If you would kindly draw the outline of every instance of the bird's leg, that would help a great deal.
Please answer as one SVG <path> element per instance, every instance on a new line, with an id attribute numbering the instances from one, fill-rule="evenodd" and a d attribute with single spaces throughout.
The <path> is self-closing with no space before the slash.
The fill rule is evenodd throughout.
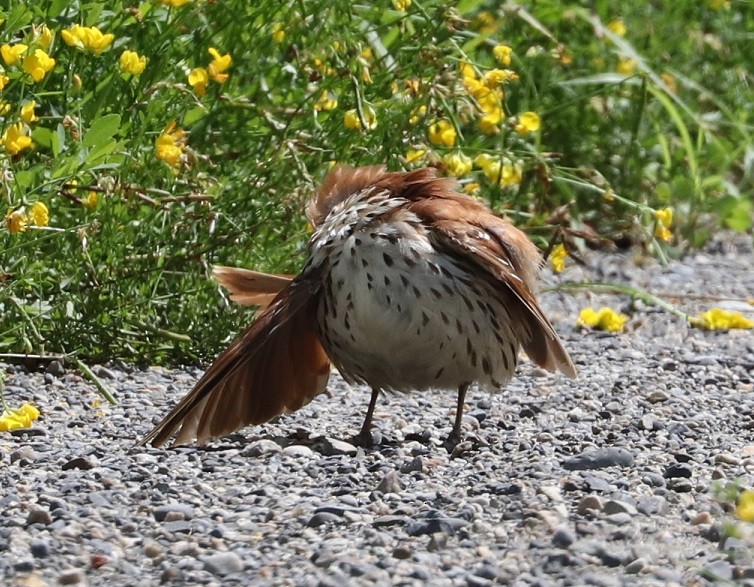
<path id="1" fill-rule="evenodd" d="M 463 384 L 458 387 L 457 406 L 454 425 L 449 435 L 443 444 L 446 449 L 451 453 L 455 447 L 461 440 L 461 428 L 465 398 L 465 397 L 469 384 Z"/>
<path id="2" fill-rule="evenodd" d="M 373 388 L 366 416 L 361 429 L 359 433 L 355 436 L 353 440 L 355 444 L 364 447 L 370 447 L 374 445 L 374 441 L 371 431 L 372 418 L 379 392 L 379 388 Z"/>

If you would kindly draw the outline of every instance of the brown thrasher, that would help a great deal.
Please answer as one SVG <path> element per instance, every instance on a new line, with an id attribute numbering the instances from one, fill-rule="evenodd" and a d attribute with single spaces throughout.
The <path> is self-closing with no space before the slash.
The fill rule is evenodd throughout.
<path id="1" fill-rule="evenodd" d="M 296 278 L 221 267 L 214 273 L 238 303 L 266 307 L 251 325 L 211 366 L 189 394 L 141 441 L 159 446 L 177 431 L 175 443 L 202 442 L 301 408 L 326 389 L 332 363 L 348 382 L 370 385 L 373 393 L 358 440 L 371 445 L 371 420 L 379 392 L 456 388 L 458 395 L 455 423 L 446 443 L 451 446 L 459 441 L 466 388 L 474 382 L 496 391 L 513 376 L 520 346 L 536 364 L 574 378 L 577 369 L 533 296 L 541 260 L 538 250 L 525 234 L 475 200 L 458 192 L 454 179 L 437 177 L 434 168 L 395 173 L 376 166 L 360 168 L 337 167 L 328 175 L 306 209 L 315 231 L 309 242 L 307 264 Z"/>

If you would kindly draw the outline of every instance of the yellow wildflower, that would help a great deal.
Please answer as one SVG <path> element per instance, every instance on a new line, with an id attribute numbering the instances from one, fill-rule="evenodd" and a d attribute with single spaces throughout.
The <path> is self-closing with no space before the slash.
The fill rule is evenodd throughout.
<path id="1" fill-rule="evenodd" d="M 9 209 L 6 214 L 4 219 L 7 230 L 11 233 L 17 233 L 24 232 L 27 228 L 28 224 L 28 220 L 23 210 L 24 209 L 15 210 Z"/>
<path id="2" fill-rule="evenodd" d="M 498 108 L 483 115 L 479 120 L 477 124 L 479 130 L 486 134 L 492 135 L 497 133 L 500 129 L 499 125 L 505 118 L 502 108 Z"/>
<path id="3" fill-rule="evenodd" d="M 475 158 L 474 163 L 477 167 L 481 168 L 487 176 L 487 169 L 491 167 L 496 163 L 500 164 L 499 158 L 493 157 L 487 154 L 480 154 Z M 494 177 L 497 178 L 497 175 Z"/>
<path id="4" fill-rule="evenodd" d="M 2 91 L 10 80 L 10 78 L 2 73 L 0 73 L 0 91 Z"/>
<path id="5" fill-rule="evenodd" d="M 36 101 L 32 100 L 22 106 L 20 112 L 20 117 L 23 122 L 30 124 L 39 120 L 34 111 L 36 106 Z"/>
<path id="6" fill-rule="evenodd" d="M 550 256 L 550 260 L 551 266 L 554 272 L 559 273 L 563 271 L 565 267 L 565 262 L 568 256 L 567 250 L 563 244 L 559 244 L 552 249 Z"/>
<path id="7" fill-rule="evenodd" d="M 729 311 L 715 307 L 701 314 L 697 317 L 692 318 L 691 324 L 708 330 L 747 329 L 754 328 L 754 321 L 737 312 Z"/>
<path id="8" fill-rule="evenodd" d="M 54 33 L 44 24 L 38 29 L 34 26 L 34 31 L 36 38 L 36 42 L 39 47 L 45 51 L 48 51 L 54 37 Z"/>
<path id="9" fill-rule="evenodd" d="M 314 58 L 312 62 L 314 68 L 320 73 L 324 76 L 330 76 L 335 73 L 335 69 L 319 58 Z"/>
<path id="10" fill-rule="evenodd" d="M 355 130 L 360 130 L 364 128 L 361 120 L 356 109 L 351 109 L 344 114 L 344 124 L 347 128 Z M 368 105 L 363 108 L 364 123 L 366 124 L 366 130 L 374 130 L 377 126 L 377 119 L 375 111 Z"/>
<path id="11" fill-rule="evenodd" d="M 38 409 L 31 404 L 25 403 L 19 409 L 13 410 L 8 409 L 4 410 L 0 416 L 0 431 L 9 431 L 19 429 L 29 428 L 33 422 L 39 418 L 40 413 Z"/>
<path id="12" fill-rule="evenodd" d="M 155 141 L 155 145 L 156 157 L 175 169 L 180 167 L 183 157 L 183 147 L 185 143 L 185 131 L 178 128 L 175 122 L 171 122 L 162 132 Z"/>
<path id="13" fill-rule="evenodd" d="M 523 176 L 523 171 L 520 163 L 513 163 L 507 157 L 502 159 L 485 154 L 481 154 L 475 159 L 474 163 L 481 168 L 488 181 L 503 187 L 508 187 L 520 184 Z"/>
<path id="14" fill-rule="evenodd" d="M 468 184 L 464 185 L 463 190 L 465 194 L 472 195 L 476 195 L 481 190 L 479 182 L 469 182 Z"/>
<path id="15" fill-rule="evenodd" d="M 592 307 L 588 307 L 580 311 L 579 319 L 576 325 L 612 332 L 619 332 L 623 330 L 624 326 L 628 319 L 628 317 L 608 307 L 602 307 L 599 311 L 595 311 Z"/>
<path id="16" fill-rule="evenodd" d="M 428 130 L 428 137 L 431 144 L 436 145 L 443 145 L 451 148 L 455 143 L 457 137 L 457 133 L 455 128 L 450 121 L 443 119 L 431 124 Z"/>
<path id="17" fill-rule="evenodd" d="M 424 158 L 427 152 L 425 149 L 409 149 L 406 153 L 405 158 L 408 163 L 412 163 Z"/>
<path id="18" fill-rule="evenodd" d="M 482 83 L 489 88 L 494 88 L 508 81 L 518 77 L 512 70 L 492 69 L 484 74 L 482 77 Z"/>
<path id="19" fill-rule="evenodd" d="M 420 80 L 413 80 L 407 79 L 403 80 L 404 84 L 409 93 L 414 96 L 418 96 L 421 92 L 422 84 Z"/>
<path id="20" fill-rule="evenodd" d="M 476 72 L 471 64 L 465 62 L 461 62 L 459 66 L 461 77 L 465 82 L 469 80 L 476 80 L 477 78 Z"/>
<path id="21" fill-rule="evenodd" d="M 654 215 L 656 220 L 662 225 L 669 229 L 672 224 L 673 220 L 673 209 L 670 207 L 668 207 L 663 209 L 654 211 Z"/>
<path id="22" fill-rule="evenodd" d="M 0 116 L 4 116 L 6 114 L 12 109 L 12 105 L 10 102 L 0 101 Z"/>
<path id="23" fill-rule="evenodd" d="M 488 11 L 479 12 L 472 22 L 472 27 L 477 30 L 482 34 L 488 36 L 495 32 L 500 26 L 494 15 Z"/>
<path id="24" fill-rule="evenodd" d="M 654 215 L 657 222 L 655 229 L 655 236 L 661 240 L 668 242 L 672 239 L 672 233 L 670 229 L 673 221 L 673 209 L 669 207 L 663 209 L 654 211 Z"/>
<path id="25" fill-rule="evenodd" d="M 145 56 L 140 56 L 136 51 L 126 50 L 121 55 L 119 59 L 119 67 L 121 72 L 133 75 L 138 75 L 142 73 L 146 66 L 147 60 Z"/>
<path id="26" fill-rule="evenodd" d="M 624 37 L 627 31 L 627 27 L 622 19 L 617 19 L 610 22 L 606 27 L 617 36 L 620 37 Z"/>
<path id="27" fill-rule="evenodd" d="M 409 122 L 410 125 L 414 125 L 418 123 L 421 119 L 425 117 L 427 112 L 427 106 L 423 104 L 413 110 L 410 115 Z"/>
<path id="28" fill-rule="evenodd" d="M 2 136 L 2 142 L 7 152 L 8 152 L 12 155 L 16 155 L 22 151 L 33 146 L 33 140 L 27 135 L 28 129 L 21 122 L 8 127 Z"/>
<path id="29" fill-rule="evenodd" d="M 460 152 L 447 153 L 442 159 L 444 165 L 447 173 L 456 177 L 461 177 L 471 172 L 473 164 L 471 159 L 467 156 Z"/>
<path id="30" fill-rule="evenodd" d="M 672 232 L 666 227 L 660 224 L 655 226 L 655 231 L 654 233 L 656 238 L 665 242 L 669 242 L 672 240 L 673 236 Z"/>
<path id="31" fill-rule="evenodd" d="M 49 225 L 49 212 L 47 207 L 44 203 L 37 201 L 32 204 L 28 213 L 28 219 L 33 225 L 41 227 Z"/>
<path id="32" fill-rule="evenodd" d="M 392 0 L 392 4 L 397 11 L 404 12 L 408 10 L 412 4 L 412 0 Z"/>
<path id="33" fill-rule="evenodd" d="M 92 210 L 96 208 L 98 204 L 99 196 L 98 192 L 94 191 L 89 191 L 87 195 L 83 200 L 82 203 L 85 208 Z"/>
<path id="34" fill-rule="evenodd" d="M 66 44 L 77 48 L 90 51 L 96 54 L 100 54 L 110 47 L 115 37 L 113 33 L 104 34 L 96 27 L 83 27 L 77 24 L 68 29 L 61 30 L 61 36 Z"/>
<path id="35" fill-rule="evenodd" d="M 197 95 L 200 96 L 204 96 L 209 79 L 208 71 L 202 67 L 192 69 L 188 75 L 188 81 Z"/>
<path id="36" fill-rule="evenodd" d="M 191 0 L 161 0 L 161 4 L 170 6 L 174 8 L 178 8 L 188 3 Z"/>
<path id="37" fill-rule="evenodd" d="M 506 67 L 510 65 L 511 62 L 512 48 L 506 45 L 498 44 L 493 49 L 493 54 L 496 60 L 504 66 Z"/>
<path id="38" fill-rule="evenodd" d="M 736 514 L 739 519 L 748 522 L 754 522 L 754 490 L 745 490 L 739 495 L 736 510 Z"/>
<path id="39" fill-rule="evenodd" d="M 285 38 L 286 34 L 281 23 L 277 23 L 273 25 L 272 32 L 272 36 L 273 42 L 278 44 L 283 42 Z"/>
<path id="40" fill-rule="evenodd" d="M 633 59 L 625 58 L 621 58 L 616 68 L 617 72 L 627 76 L 633 75 L 637 67 L 637 63 Z"/>
<path id="41" fill-rule="evenodd" d="M 226 82 L 229 74 L 225 73 L 232 63 L 232 59 L 231 54 L 221 55 L 217 49 L 211 47 L 207 50 L 213 58 L 207 68 L 208 73 L 210 78 L 217 83 L 222 84 Z"/>
<path id="42" fill-rule="evenodd" d="M 324 90 L 321 95 L 317 102 L 316 101 L 313 108 L 317 111 L 331 111 L 338 107 L 338 100 L 331 93 L 326 90 Z"/>
<path id="43" fill-rule="evenodd" d="M 23 68 L 32 78 L 35 82 L 39 82 L 44 78 L 46 74 L 54 68 L 56 62 L 43 49 L 35 49 L 33 54 L 25 56 L 23 62 Z"/>
<path id="44" fill-rule="evenodd" d="M 523 169 L 521 163 L 519 162 L 514 163 L 506 159 L 503 164 L 498 184 L 502 187 L 509 187 L 520 184 L 523 178 Z"/>
<path id="45" fill-rule="evenodd" d="M 28 48 L 28 46 L 24 44 L 19 44 L 11 45 L 5 44 L 0 47 L 0 54 L 6 65 L 11 66 L 15 65 L 21 58 Z"/>
<path id="46" fill-rule="evenodd" d="M 515 131 L 519 134 L 523 136 L 530 133 L 535 132 L 540 129 L 540 117 L 534 112 L 529 111 L 523 113 L 518 117 L 518 121 L 515 127 Z"/>

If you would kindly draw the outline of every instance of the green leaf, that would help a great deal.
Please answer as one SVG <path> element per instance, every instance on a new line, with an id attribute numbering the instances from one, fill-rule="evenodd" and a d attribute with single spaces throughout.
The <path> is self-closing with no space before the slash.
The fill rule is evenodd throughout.
<path id="1" fill-rule="evenodd" d="M 733 230 L 740 232 L 747 232 L 752 226 L 752 208 L 754 208 L 751 201 L 741 198 L 726 198 L 727 202 L 723 214 L 723 220 L 724 224 Z"/>
<path id="2" fill-rule="evenodd" d="M 120 128 L 121 117 L 117 114 L 108 114 L 97 119 L 93 122 L 89 130 L 84 137 L 82 143 L 83 147 L 99 147 L 103 145 L 117 133 Z"/>
<path id="3" fill-rule="evenodd" d="M 34 169 L 19 171 L 15 174 L 15 179 L 17 186 L 22 192 L 26 192 L 34 183 L 36 179 L 36 170 Z"/>
<path id="4" fill-rule="evenodd" d="M 208 112 L 206 108 L 202 107 L 197 107 L 191 109 L 187 111 L 183 118 L 182 126 L 189 127 L 205 116 Z"/>
<path id="5" fill-rule="evenodd" d="M 53 0 L 50 5 L 47 11 L 47 17 L 50 19 L 54 19 L 58 17 L 70 4 L 70 0 Z"/>
<path id="6" fill-rule="evenodd" d="M 38 144 L 48 149 L 52 147 L 52 143 L 53 131 L 47 128 L 42 127 L 38 127 L 33 130 L 31 135 L 34 141 Z"/>

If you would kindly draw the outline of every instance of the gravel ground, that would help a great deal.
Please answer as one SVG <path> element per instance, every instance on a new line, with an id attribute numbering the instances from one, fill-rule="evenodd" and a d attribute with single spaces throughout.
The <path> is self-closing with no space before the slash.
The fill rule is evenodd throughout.
<path id="1" fill-rule="evenodd" d="M 549 374 L 523 360 L 517 377 L 501 395 L 471 392 L 464 421 L 466 440 L 452 456 L 440 446 L 450 427 L 455 399 L 453 392 L 382 397 L 375 416 L 383 443 L 373 450 L 358 450 L 344 440 L 358 430 L 370 395 L 366 389 L 351 389 L 334 376 L 329 391 L 303 410 L 267 425 L 248 429 L 205 448 L 150 449 L 132 446 L 196 380 L 200 370 L 137 369 L 120 363 L 94 368 L 121 401 L 116 407 L 102 404 L 93 385 L 54 362 L 37 373 L 6 365 L 6 400 L 12 405 L 33 400 L 43 413 L 33 430 L 0 435 L 0 584 L 32 587 L 53 584 L 130 585 L 366 585 L 706 585 L 725 580 L 754 585 L 754 550 L 742 540 L 727 537 L 722 528 L 732 517 L 714 500 L 715 483 L 738 480 L 751 486 L 754 474 L 754 338 L 751 331 L 709 332 L 690 328 L 669 314 L 616 297 L 549 293 L 541 297 L 581 372 L 575 382 Z M 637 265 L 634 254 L 588 255 L 588 267 L 570 266 L 558 279 L 599 279 L 628 283 L 671 295 L 688 311 L 720 304 L 747 310 L 746 304 L 695 299 L 685 294 L 754 298 L 754 257 L 750 239 L 728 237 L 664 269 L 649 259 Z M 573 326 L 580 307 L 607 303 L 632 315 L 625 334 L 583 333 Z"/>

